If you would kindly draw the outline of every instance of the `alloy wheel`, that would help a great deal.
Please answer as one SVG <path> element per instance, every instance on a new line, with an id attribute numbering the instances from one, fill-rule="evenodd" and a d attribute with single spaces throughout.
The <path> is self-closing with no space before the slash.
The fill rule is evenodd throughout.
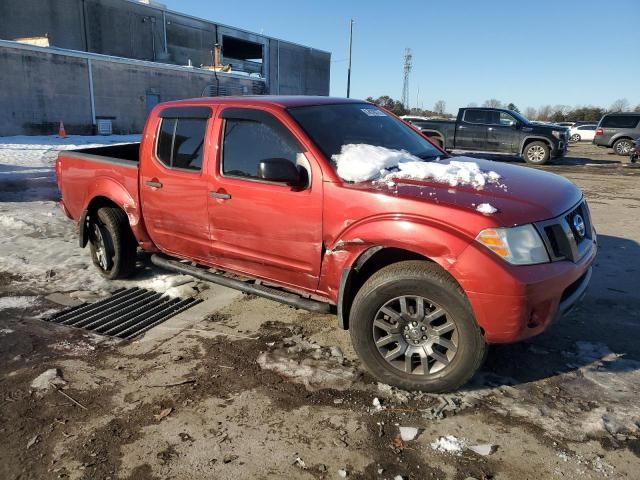
<path id="1" fill-rule="evenodd" d="M 377 350 L 385 361 L 396 369 L 407 374 L 422 375 L 428 376 L 438 373 L 449 365 L 457 354 L 459 337 L 458 328 L 444 308 L 421 296 L 399 296 L 384 304 L 375 315 L 373 323 L 373 337 Z"/>
<path id="2" fill-rule="evenodd" d="M 622 141 L 623 142 L 618 142 L 616 146 L 616 153 L 620 154 L 621 155 L 625 155 L 630 153 L 632 146 L 630 142 Z"/>
<path id="3" fill-rule="evenodd" d="M 541 146 L 537 145 L 533 145 L 535 146 L 530 147 L 527 153 L 527 155 L 530 161 L 535 162 L 540 162 L 544 160 L 546 154 L 545 149 Z"/>
<path id="4" fill-rule="evenodd" d="M 108 271 L 110 267 L 110 256 L 109 258 L 105 239 L 101 227 L 96 223 L 94 222 L 92 232 L 92 242 L 95 247 L 95 251 L 98 263 L 101 269 L 105 271 Z"/>

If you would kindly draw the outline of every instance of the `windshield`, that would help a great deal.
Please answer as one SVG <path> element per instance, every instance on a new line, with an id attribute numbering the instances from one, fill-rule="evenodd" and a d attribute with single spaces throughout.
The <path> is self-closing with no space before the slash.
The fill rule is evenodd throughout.
<path id="1" fill-rule="evenodd" d="M 518 112 L 509 110 L 511 111 L 508 112 L 515 117 L 521 122 L 526 125 L 527 124 L 531 123 L 530 122 L 527 118 Z"/>
<path id="2" fill-rule="evenodd" d="M 425 160 L 446 156 L 423 137 L 401 121 L 374 105 L 368 104 L 346 103 L 348 104 L 320 105 L 288 108 L 288 111 L 324 154 L 331 160 L 333 155 L 340 154 L 343 146 L 363 144 L 384 147 L 390 149 L 404 151 Z"/>

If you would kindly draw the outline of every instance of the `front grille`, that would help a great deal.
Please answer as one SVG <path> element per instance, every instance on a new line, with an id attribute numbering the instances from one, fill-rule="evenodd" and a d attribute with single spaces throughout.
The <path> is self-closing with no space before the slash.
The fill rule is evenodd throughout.
<path id="1" fill-rule="evenodd" d="M 593 238 L 593 231 L 588 207 L 585 200 L 568 212 L 553 219 L 541 222 L 535 224 L 544 241 L 552 261 L 566 260 L 567 259 L 575 262 L 582 258 L 586 252 L 590 249 Z M 578 228 L 582 225 L 583 228 Z"/>

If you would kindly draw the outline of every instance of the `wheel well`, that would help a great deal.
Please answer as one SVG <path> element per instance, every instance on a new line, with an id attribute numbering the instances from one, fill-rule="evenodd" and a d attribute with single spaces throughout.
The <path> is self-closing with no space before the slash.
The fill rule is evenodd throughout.
<path id="1" fill-rule="evenodd" d="M 344 272 L 340 287 L 340 297 L 338 303 L 338 316 L 341 327 L 347 330 L 349 327 L 349 318 L 351 305 L 355 296 L 365 282 L 376 272 L 385 267 L 398 262 L 409 260 L 420 260 L 434 263 L 429 258 L 411 251 L 397 248 L 372 247 L 360 255 L 352 267 Z"/>
<path id="2" fill-rule="evenodd" d="M 80 247 L 84 248 L 88 241 L 88 237 L 87 220 L 91 218 L 100 208 L 107 207 L 122 209 L 122 208 L 110 199 L 106 197 L 99 196 L 92 199 L 80 219 L 80 234 L 79 239 Z"/>
<path id="3" fill-rule="evenodd" d="M 524 141 L 522 148 L 521 153 L 524 153 L 528 145 L 534 142 L 539 142 L 537 141 L 547 144 L 547 145 L 551 151 L 553 148 L 549 140 L 541 138 L 537 138 L 533 137 L 534 138 L 529 138 Z"/>

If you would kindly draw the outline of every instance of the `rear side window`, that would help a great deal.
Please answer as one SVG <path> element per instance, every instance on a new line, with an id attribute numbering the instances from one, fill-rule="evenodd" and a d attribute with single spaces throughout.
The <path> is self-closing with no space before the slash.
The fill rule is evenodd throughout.
<path id="1" fill-rule="evenodd" d="M 640 115 L 608 115 L 603 118 L 601 126 L 611 128 L 636 128 L 640 119 Z"/>
<path id="2" fill-rule="evenodd" d="M 597 127 L 594 125 L 589 125 L 587 126 L 583 126 L 576 128 L 579 130 L 596 130 Z"/>
<path id="3" fill-rule="evenodd" d="M 490 124 L 492 119 L 491 116 L 492 111 L 480 110 L 466 110 L 464 114 L 463 120 L 468 123 L 485 124 Z"/>
<path id="4" fill-rule="evenodd" d="M 203 156 L 205 135 L 207 122 L 207 118 L 163 118 L 161 124 L 158 137 L 156 153 L 159 160 L 167 167 L 197 171 L 201 171 Z"/>

